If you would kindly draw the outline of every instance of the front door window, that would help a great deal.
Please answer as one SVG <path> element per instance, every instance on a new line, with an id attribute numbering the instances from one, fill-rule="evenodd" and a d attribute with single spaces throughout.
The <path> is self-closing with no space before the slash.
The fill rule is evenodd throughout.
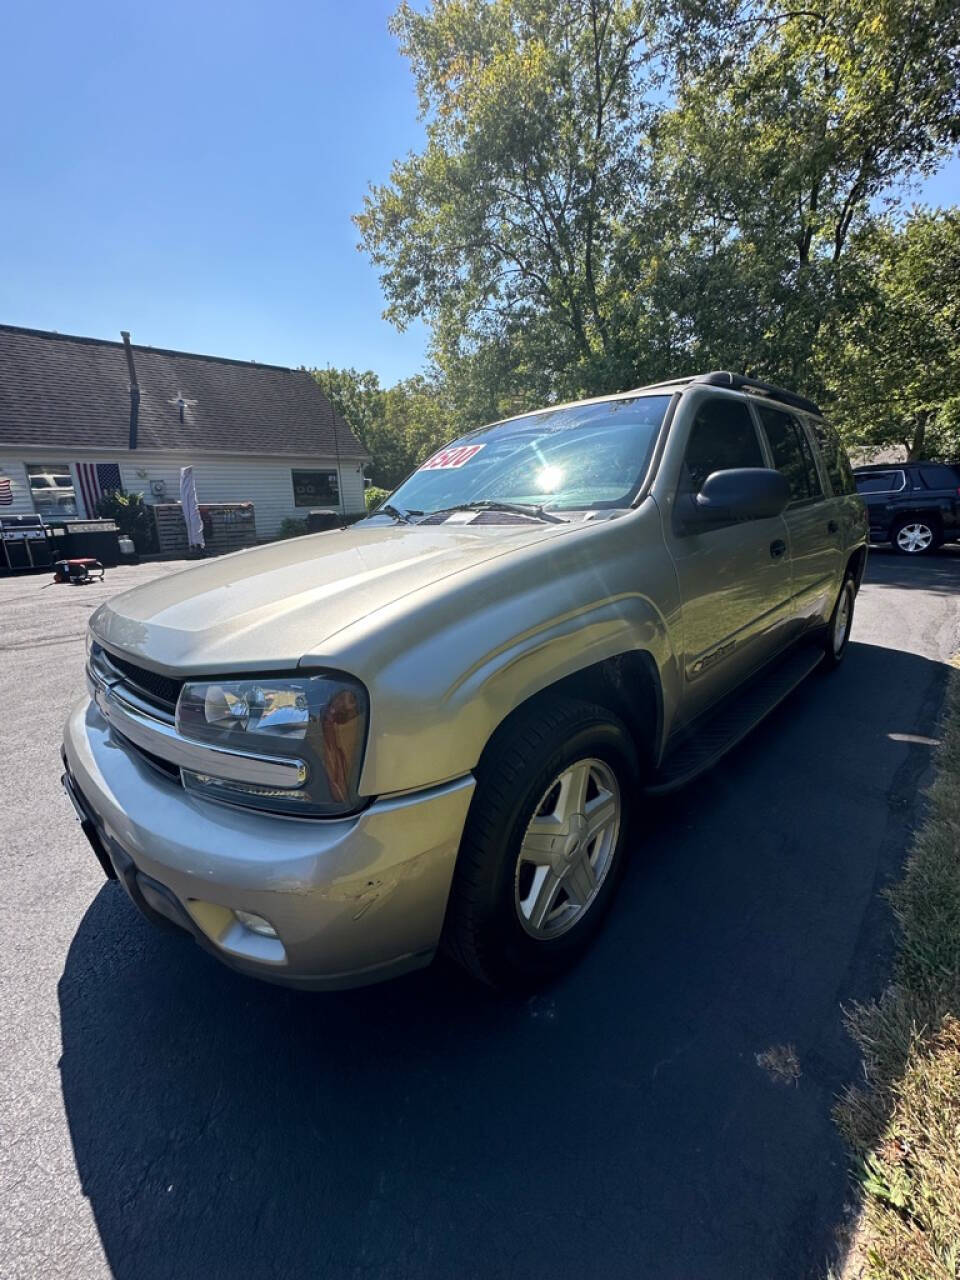
<path id="1" fill-rule="evenodd" d="M 742 468 L 761 468 L 765 465 L 754 425 L 746 405 L 734 399 L 719 398 L 705 401 L 698 411 L 689 436 L 681 477 L 681 492 L 697 494 L 710 474 L 717 471 Z"/>

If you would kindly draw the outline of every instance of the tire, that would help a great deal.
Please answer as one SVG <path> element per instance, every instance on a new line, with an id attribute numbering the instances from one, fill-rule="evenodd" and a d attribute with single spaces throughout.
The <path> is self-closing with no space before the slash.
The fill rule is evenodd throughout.
<path id="1" fill-rule="evenodd" d="M 942 540 L 938 523 L 931 517 L 915 516 L 901 518 L 892 526 L 890 538 L 893 549 L 899 554 L 913 556 L 929 554 L 938 548 Z"/>
<path id="2" fill-rule="evenodd" d="M 516 714 L 492 739 L 477 770 L 477 785 L 460 846 L 441 944 L 446 953 L 480 981 L 500 989 L 529 990 L 556 976 L 580 957 L 600 927 L 622 871 L 632 801 L 637 792 L 640 772 L 636 750 L 626 726 L 608 710 L 592 704 L 559 697 L 540 701 Z"/>
<path id="3" fill-rule="evenodd" d="M 844 580 L 828 625 L 824 641 L 824 660 L 821 669 L 827 671 L 835 670 L 842 662 L 848 646 L 852 627 L 856 595 L 856 586 L 853 576 L 848 573 Z"/>

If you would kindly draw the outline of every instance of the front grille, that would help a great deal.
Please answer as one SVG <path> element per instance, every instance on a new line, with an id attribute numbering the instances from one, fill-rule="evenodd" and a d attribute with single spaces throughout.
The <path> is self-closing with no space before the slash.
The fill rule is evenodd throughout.
<path id="1" fill-rule="evenodd" d="M 102 660 L 124 678 L 124 682 L 141 695 L 170 713 L 174 711 L 184 681 L 168 677 L 139 666 L 105 651 L 101 650 Z"/>
<path id="2" fill-rule="evenodd" d="M 180 771 L 179 766 L 149 751 L 133 742 L 114 727 L 114 730 L 131 751 L 169 779 L 176 782 L 180 783 Z"/>

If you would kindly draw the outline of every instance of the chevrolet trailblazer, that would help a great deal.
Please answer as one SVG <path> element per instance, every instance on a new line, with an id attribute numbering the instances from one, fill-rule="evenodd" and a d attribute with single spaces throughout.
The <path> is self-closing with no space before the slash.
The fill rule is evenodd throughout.
<path id="1" fill-rule="evenodd" d="M 844 657 L 866 558 L 867 520 L 845 453 L 815 404 L 795 394 L 730 373 L 711 373 L 518 416 L 464 436 L 425 461 L 372 516 L 351 528 L 288 540 L 207 562 L 117 596 L 94 612 L 88 636 L 88 687 L 65 726 L 64 782 L 102 866 L 151 920 L 184 931 L 235 970 L 291 985 L 322 988 L 369 983 L 428 963 L 440 947 L 480 979 L 502 987 L 530 985 L 556 974 L 584 950 L 613 900 L 643 795 L 678 787 L 715 762 L 814 669 L 834 669 Z"/>

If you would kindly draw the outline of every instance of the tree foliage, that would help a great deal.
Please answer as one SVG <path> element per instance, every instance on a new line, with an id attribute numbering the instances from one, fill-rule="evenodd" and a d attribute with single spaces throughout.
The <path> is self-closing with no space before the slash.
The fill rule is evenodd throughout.
<path id="1" fill-rule="evenodd" d="M 417 374 L 384 390 L 375 372 L 329 368 L 313 370 L 313 374 L 324 392 L 351 427 L 373 460 L 369 472 L 374 485 L 389 491 L 396 487 L 413 469 L 458 430 L 450 418 L 441 389 L 435 380 Z"/>
<path id="2" fill-rule="evenodd" d="M 395 163 L 388 182 L 371 190 L 357 219 L 362 244 L 379 269 L 390 316 L 400 327 L 419 316 L 432 327 L 432 355 L 443 383 L 405 403 L 402 417 L 417 403 L 425 438 L 442 422 L 454 429 L 557 398 L 608 391 L 699 368 L 728 366 L 820 393 L 830 389 L 831 366 L 816 354 L 863 288 L 864 268 L 856 254 L 894 253 L 891 217 L 906 181 L 931 173 L 960 138 L 960 7 L 952 0 L 805 0 L 801 6 L 764 0 L 434 0 L 424 11 L 403 2 L 391 23 L 413 72 L 426 130 L 425 147 Z"/>
<path id="3" fill-rule="evenodd" d="M 932 173 L 960 136 L 960 8 L 951 0 L 840 0 L 829 5 L 723 0 L 704 13 L 700 5 L 661 12 L 674 77 L 675 101 L 664 114 L 657 163 L 657 191 L 671 211 L 669 295 L 680 299 L 679 316 L 704 347 L 702 359 L 798 383 L 806 374 L 823 315 L 836 305 L 844 287 L 846 251 L 852 231 L 875 220 L 881 201 L 893 199 L 906 179 Z"/>
<path id="4" fill-rule="evenodd" d="M 902 446 L 908 458 L 960 456 L 960 209 L 936 213 L 919 211 L 900 230 L 887 221 L 869 227 L 855 240 L 852 257 L 857 266 L 857 286 L 851 285 L 844 310 L 831 316 L 825 325 L 819 352 L 822 379 L 831 389 L 834 417 L 850 441 L 868 447 Z"/>
<path id="5" fill-rule="evenodd" d="M 522 391 L 542 399 L 598 385 L 616 385 L 623 375 L 613 322 L 617 290 L 608 270 L 612 252 L 637 216 L 643 188 L 644 151 L 636 136 L 648 113 L 643 100 L 642 40 L 638 5 L 621 0 L 608 4 L 583 0 L 444 0 L 423 13 L 403 3 L 391 24 L 412 67 L 427 128 L 426 150 L 395 163 L 389 184 L 374 188 L 357 220 L 363 243 L 378 266 L 389 303 L 388 315 L 401 325 L 421 315 L 433 324 L 437 360 L 450 374 L 473 362 L 476 376 L 496 372 L 496 398 Z"/>

